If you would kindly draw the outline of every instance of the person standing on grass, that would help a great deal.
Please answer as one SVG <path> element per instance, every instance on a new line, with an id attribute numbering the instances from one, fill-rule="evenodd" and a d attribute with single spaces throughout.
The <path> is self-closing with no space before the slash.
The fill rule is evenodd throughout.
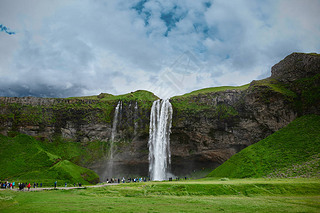
<path id="1" fill-rule="evenodd" d="M 15 183 L 14 181 L 12 184 L 12 188 L 14 189 Z"/>
<path id="2" fill-rule="evenodd" d="M 55 189 L 57 186 L 57 181 L 55 181 L 54 186 Z"/>
<path id="3" fill-rule="evenodd" d="M 65 183 L 65 187 L 67 187 L 67 183 Z"/>
<path id="4" fill-rule="evenodd" d="M 29 192 L 31 186 L 30 182 L 27 186 Z"/>

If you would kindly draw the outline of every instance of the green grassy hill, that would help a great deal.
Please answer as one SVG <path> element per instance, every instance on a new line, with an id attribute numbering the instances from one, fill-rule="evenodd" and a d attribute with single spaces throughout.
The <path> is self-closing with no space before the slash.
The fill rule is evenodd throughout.
<path id="1" fill-rule="evenodd" d="M 307 115 L 297 119 L 284 128 L 278 131 L 257 143 L 246 148 L 233 156 L 223 164 L 211 172 L 207 177 L 226 177 L 235 178 L 258 177 L 276 177 L 280 178 L 291 177 L 320 177 L 320 116 L 316 115 Z"/>
<path id="2" fill-rule="evenodd" d="M 92 96 L 74 97 L 70 97 L 66 99 L 85 99 L 90 100 L 90 99 L 94 100 L 117 101 L 121 100 L 122 101 L 154 101 L 158 99 L 160 99 L 151 92 L 144 90 L 137 90 L 137 91 L 121 95 L 114 95 L 106 93 L 102 93 L 96 96 Z"/>
<path id="3" fill-rule="evenodd" d="M 51 142 L 40 142 L 30 136 L 20 134 L 14 137 L 8 137 L 0 135 L 0 180 L 22 181 L 35 182 L 43 182 L 45 185 L 52 184 L 57 180 L 59 184 L 64 184 L 65 182 L 72 183 L 76 183 L 80 182 L 84 184 L 95 183 L 99 181 L 98 175 L 93 171 L 77 165 L 69 160 L 81 154 L 81 150 L 80 143 L 68 143 L 59 141 Z"/>
<path id="4" fill-rule="evenodd" d="M 227 86 L 213 87 L 201 89 L 190 92 L 180 96 L 175 96 L 171 98 L 174 99 L 178 99 L 176 98 L 182 99 L 180 98 L 185 98 L 193 96 L 196 96 L 200 94 L 203 94 L 217 92 L 229 90 L 234 90 L 232 89 L 238 90 L 242 90 L 249 89 L 247 88 L 251 85 L 247 84 L 246 85 L 238 86 Z"/>

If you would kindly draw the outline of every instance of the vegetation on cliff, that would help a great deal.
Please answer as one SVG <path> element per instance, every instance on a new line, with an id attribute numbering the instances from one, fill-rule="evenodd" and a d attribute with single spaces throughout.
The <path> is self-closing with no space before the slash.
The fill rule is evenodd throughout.
<path id="1" fill-rule="evenodd" d="M 229 90 L 244 90 L 248 88 L 249 86 L 249 84 L 245 84 L 247 85 L 237 86 L 228 86 L 214 87 L 206 88 L 190 92 L 180 96 L 176 96 L 171 99 L 178 99 L 185 98 L 193 96 L 196 96 L 200 94 L 203 95 L 203 94 L 217 92 Z"/>
<path id="2" fill-rule="evenodd" d="M 316 115 L 308 115 L 298 118 L 287 126 L 276 132 L 263 140 L 244 149 L 233 156 L 223 164 L 211 172 L 207 177 L 223 177 L 236 178 L 259 177 L 276 177 L 280 178 L 293 177 L 320 177 L 320 116 Z"/>
<path id="3" fill-rule="evenodd" d="M 71 97 L 67 99 L 80 99 L 84 100 L 88 99 L 95 100 L 106 100 L 104 101 L 111 100 L 115 100 L 130 101 L 134 100 L 135 101 L 143 100 L 144 101 L 153 101 L 159 98 L 156 96 L 151 92 L 144 90 L 137 90 L 137 91 L 121 95 L 114 95 L 106 93 L 102 93 L 96 96 L 89 96 L 75 97 Z"/>

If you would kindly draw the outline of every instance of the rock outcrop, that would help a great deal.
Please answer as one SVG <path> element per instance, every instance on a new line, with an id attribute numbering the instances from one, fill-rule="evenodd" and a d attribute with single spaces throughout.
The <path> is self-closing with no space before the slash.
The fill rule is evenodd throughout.
<path id="1" fill-rule="evenodd" d="M 209 89 L 171 98 L 173 109 L 171 136 L 172 172 L 177 175 L 185 175 L 204 169 L 213 169 L 244 148 L 259 141 L 288 124 L 298 116 L 311 113 L 319 114 L 320 95 L 320 56 L 315 54 L 292 53 L 273 67 L 271 77 L 240 87 L 215 88 Z M 150 111 L 152 102 L 158 98 L 147 92 L 139 92 L 122 96 L 114 96 L 107 94 L 91 97 L 61 99 L 28 97 L 18 98 L 0 97 L 0 133 L 6 135 L 18 132 L 34 136 L 41 140 L 54 140 L 58 138 L 81 142 L 85 148 L 90 141 L 99 140 L 109 144 L 111 136 L 114 111 L 118 101 L 122 101 L 122 109 L 117 128 L 115 164 L 117 175 L 148 175 L 148 140 Z M 107 177 L 105 165 L 108 158 L 107 152 L 105 159 L 96 159 L 89 165 L 82 165 L 95 170 L 103 181 Z"/>
<path id="2" fill-rule="evenodd" d="M 319 74 L 320 66 L 320 59 L 319 54 L 312 53 L 310 54 L 292 53 L 292 54 L 288 56 L 284 59 L 272 67 L 271 72 L 272 73 L 271 77 L 276 79 L 282 82 L 288 83 L 293 82 L 299 79 L 311 77 L 317 74 Z"/>

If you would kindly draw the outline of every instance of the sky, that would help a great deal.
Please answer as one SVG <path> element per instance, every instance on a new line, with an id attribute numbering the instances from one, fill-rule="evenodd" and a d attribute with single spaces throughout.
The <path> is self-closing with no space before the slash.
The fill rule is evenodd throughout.
<path id="1" fill-rule="evenodd" d="M 232 1 L 218 0 L 107 0 L 0 0 L 0 96 L 21 97 L 25 96 L 48 97 L 69 97 L 95 95 L 106 93 L 117 95 L 140 90 L 149 90 L 162 99 L 204 88 L 222 86 L 236 86 L 249 83 L 253 80 L 263 79 L 270 76 L 272 66 L 293 52 L 320 52 L 320 0 L 236 0 Z"/>

